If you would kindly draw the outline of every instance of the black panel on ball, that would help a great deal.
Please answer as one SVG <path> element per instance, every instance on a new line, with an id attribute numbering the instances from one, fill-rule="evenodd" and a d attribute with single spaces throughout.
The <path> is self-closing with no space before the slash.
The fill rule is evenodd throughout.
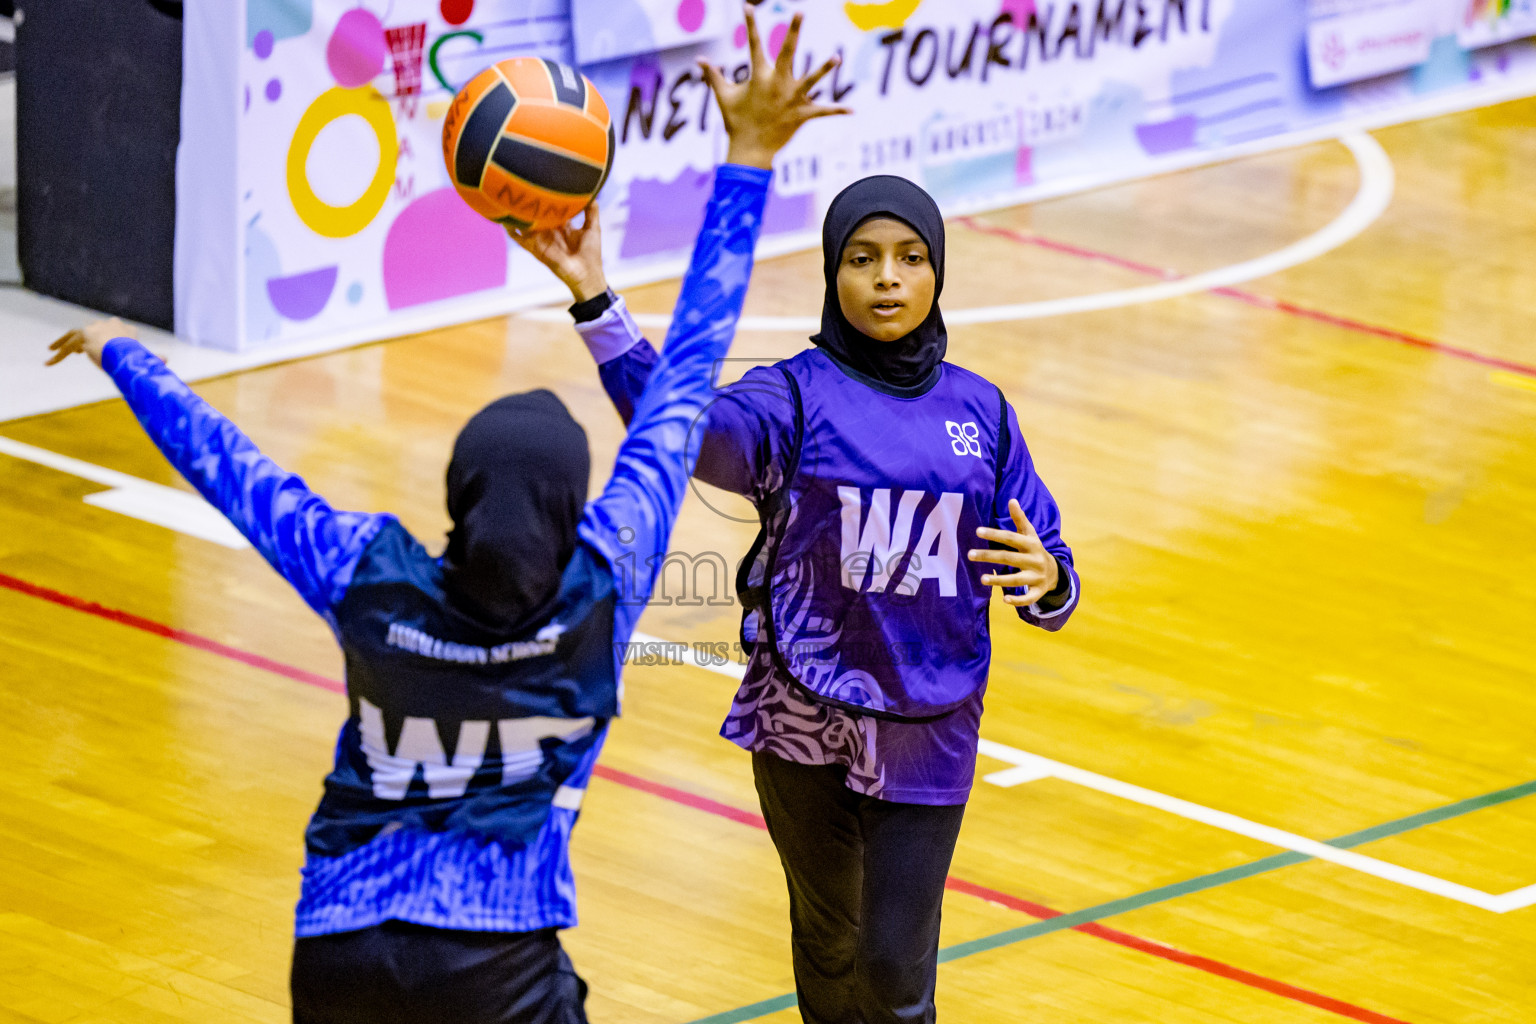
<path id="1" fill-rule="evenodd" d="M 501 131 L 517 102 L 515 94 L 504 82 L 497 82 L 480 100 L 467 118 L 459 137 L 455 153 L 455 178 L 461 186 L 478 189 L 481 185 L 485 168 L 501 136 Z"/>
<path id="2" fill-rule="evenodd" d="M 551 79 L 557 101 L 571 106 L 579 110 L 584 109 L 586 98 L 586 83 L 581 73 L 567 65 L 544 59 L 544 63 Z"/>
<path id="3" fill-rule="evenodd" d="M 611 172 L 616 150 L 616 139 L 614 126 L 611 122 L 608 129 L 608 146 L 607 159 L 600 180 L 593 194 L 600 192 Z"/>
<path id="4" fill-rule="evenodd" d="M 503 136 L 497 144 L 494 156 L 495 163 L 504 170 L 529 183 L 552 192 L 570 195 L 591 195 L 600 184 L 604 172 L 602 168 L 568 156 L 530 144 L 509 136 Z"/>

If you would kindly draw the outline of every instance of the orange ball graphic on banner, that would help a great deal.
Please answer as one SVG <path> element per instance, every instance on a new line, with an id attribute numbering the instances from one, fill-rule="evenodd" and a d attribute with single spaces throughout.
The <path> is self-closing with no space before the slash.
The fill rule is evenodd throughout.
<path id="1" fill-rule="evenodd" d="M 544 229 L 564 224 L 586 207 L 601 189 L 611 169 L 616 142 L 609 109 L 594 85 L 578 69 L 540 58 L 522 57 L 502 61 L 480 72 L 456 96 L 445 117 L 443 144 L 448 173 L 459 194 L 473 209 L 489 219 L 523 229 Z"/>

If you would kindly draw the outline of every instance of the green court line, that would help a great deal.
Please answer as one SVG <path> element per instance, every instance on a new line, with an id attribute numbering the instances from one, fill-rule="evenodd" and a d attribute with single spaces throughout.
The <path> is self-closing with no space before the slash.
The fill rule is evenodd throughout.
<path id="1" fill-rule="evenodd" d="M 769 1014 L 797 1006 L 796 994 L 790 993 L 698 1020 L 691 1024 L 735 1024 L 756 1019 Z"/>
<path id="2" fill-rule="evenodd" d="M 955 945 L 939 951 L 939 963 L 946 963 L 1080 925 L 1097 921 L 1311 860 L 1310 856 L 1287 851 L 1242 865 L 1153 889 L 1138 894 Z M 1435 824 L 1536 793 L 1536 780 L 1459 801 L 1325 841 L 1331 846 L 1347 849 Z M 795 994 L 787 994 L 697 1020 L 690 1024 L 739 1024 L 797 1005 Z"/>

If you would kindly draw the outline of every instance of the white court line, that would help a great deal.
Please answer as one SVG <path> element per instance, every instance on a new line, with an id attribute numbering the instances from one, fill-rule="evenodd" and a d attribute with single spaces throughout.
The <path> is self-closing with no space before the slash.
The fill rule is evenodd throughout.
<path id="1" fill-rule="evenodd" d="M 86 503 L 234 549 L 249 547 L 248 542 L 223 516 L 199 495 L 145 480 L 0 436 L 0 453 L 107 486 L 110 490 L 85 496 Z"/>
<path id="2" fill-rule="evenodd" d="M 982 738 L 979 753 L 1014 766 L 984 776 L 987 783 L 1007 787 L 1046 778 L 1060 779 L 1414 889 L 1501 914 L 1536 904 L 1536 884 L 1502 894 L 1491 894 L 1304 837 Z M 87 496 L 87 502 L 234 549 L 249 545 L 220 514 L 198 496 L 1 437 L 0 452 L 111 487 L 107 493 Z M 686 663 L 740 682 L 744 676 L 745 667 L 732 661 L 721 665 L 692 645 L 670 642 L 638 631 L 632 636 L 637 643 L 664 645 L 668 658 L 682 652 Z"/>
<path id="3" fill-rule="evenodd" d="M 1495 895 L 1343 849 L 1207 807 L 1055 761 L 983 738 L 980 742 L 980 753 L 1016 766 L 984 776 L 987 782 L 1006 787 L 1048 776 L 1171 813 L 1175 815 L 1415 889 L 1502 914 L 1536 903 L 1536 885 Z"/>
<path id="4" fill-rule="evenodd" d="M 1015 766 L 985 775 L 987 783 L 1007 787 L 1051 777 L 1118 797 L 1281 848 L 1322 860 L 1400 885 L 1501 914 L 1536 903 L 1536 884 L 1496 895 L 1261 824 L 1233 815 L 1082 769 L 983 738 L 979 742 L 979 753 Z M 662 644 L 676 651 L 688 650 L 688 664 L 741 681 L 745 667 L 733 662 L 722 666 L 702 657 L 692 648 L 638 632 L 633 640 L 647 644 Z"/>
<path id="5" fill-rule="evenodd" d="M 1349 132 L 1338 137 L 1355 158 L 1361 179 L 1355 197 L 1335 219 L 1318 231 L 1279 250 L 1257 258 L 1191 276 L 1128 289 L 1015 304 L 945 311 L 947 324 L 977 324 L 1032 319 L 1103 310 L 1153 302 L 1247 282 L 1311 261 L 1352 240 L 1380 217 L 1390 203 L 1395 187 L 1395 173 L 1389 156 L 1373 137 L 1363 132 Z M 743 316 L 737 330 L 812 333 L 820 328 L 820 320 L 812 317 Z M 518 316 L 540 322 L 566 322 L 569 314 L 562 308 L 527 310 Z M 643 328 L 664 329 L 671 322 L 668 314 L 632 314 L 636 323 Z"/>

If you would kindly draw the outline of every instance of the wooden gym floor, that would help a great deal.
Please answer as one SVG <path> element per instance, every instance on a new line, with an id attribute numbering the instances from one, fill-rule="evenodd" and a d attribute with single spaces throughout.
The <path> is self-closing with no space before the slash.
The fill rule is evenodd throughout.
<path id="1" fill-rule="evenodd" d="M 1534 100 L 1377 131 L 1397 173 L 1391 207 L 1357 238 L 1317 259 L 1231 289 L 1095 313 L 952 328 L 951 358 L 1000 382 L 1015 403 L 1038 466 L 1060 501 L 1086 586 L 1082 609 L 1061 635 L 1026 629 L 999 612 L 983 756 L 946 903 L 939 1005 L 949 1022 L 1536 1022 L 1536 909 L 1496 897 L 1536 884 L 1536 340 Z M 25 459 L 0 457 L 0 1021 L 282 1021 L 302 837 L 345 705 L 331 686 L 342 668 L 328 631 L 258 558 L 81 502 L 103 486 Z M 630 670 L 627 715 L 615 728 L 574 844 L 583 922 L 565 941 L 592 986 L 596 1022 L 794 1021 L 783 878 L 755 810 L 747 756 L 715 735 L 735 682 L 720 673 L 679 665 Z M 489 321 L 206 382 L 199 390 L 339 507 L 394 511 L 430 545 L 443 536 L 442 475 L 453 435 L 469 414 L 501 392 L 551 386 L 589 428 L 601 479 L 621 430 L 571 329 L 518 318 Z M 1319 230 L 1352 200 L 1360 177 L 1346 148 L 1328 142 L 951 223 L 948 311 L 1135 287 L 1259 257 Z M 2 436 L 158 483 L 178 483 L 118 401 L 0 424 Z M 801 254 L 760 265 L 747 312 L 806 315 L 820 308 L 818 255 Z M 672 604 L 648 612 L 646 633 L 679 641 L 732 641 L 735 607 Z M 752 531 L 692 498 L 674 547 L 738 559 Z M 733 356 L 772 360 L 805 344 L 793 334 L 743 332 Z M 629 291 L 636 310 L 667 312 L 676 283 Z M 710 503 L 739 518 L 742 503 L 710 491 Z"/>

